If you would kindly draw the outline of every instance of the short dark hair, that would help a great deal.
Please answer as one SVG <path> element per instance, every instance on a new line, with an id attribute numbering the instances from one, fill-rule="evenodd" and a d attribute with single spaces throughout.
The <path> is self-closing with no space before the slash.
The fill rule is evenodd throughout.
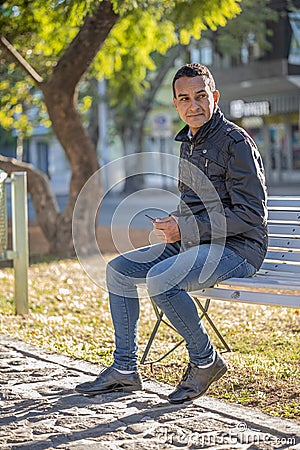
<path id="1" fill-rule="evenodd" d="M 194 77 L 199 76 L 206 77 L 208 80 L 209 86 L 213 93 L 216 89 L 215 81 L 213 76 L 207 67 L 204 65 L 196 63 L 191 63 L 193 64 L 186 64 L 179 69 L 176 73 L 173 79 L 172 85 L 173 93 L 173 97 L 176 98 L 175 86 L 175 82 L 180 78 L 185 77 Z"/>

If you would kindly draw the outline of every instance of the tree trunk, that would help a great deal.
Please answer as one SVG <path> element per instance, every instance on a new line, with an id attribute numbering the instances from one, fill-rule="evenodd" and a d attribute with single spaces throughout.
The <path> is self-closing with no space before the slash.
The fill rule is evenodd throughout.
<path id="1" fill-rule="evenodd" d="M 69 252 L 72 247 L 72 234 L 71 230 L 73 210 L 80 191 L 86 182 L 99 168 L 96 152 L 95 148 L 83 126 L 81 117 L 75 108 L 74 99 L 70 99 L 63 89 L 57 88 L 56 84 L 49 83 L 42 87 L 45 101 L 52 124 L 53 129 L 60 142 L 63 147 L 68 158 L 72 169 L 72 173 L 70 182 L 69 197 L 67 205 L 65 209 L 60 215 L 56 223 L 57 228 L 56 235 L 56 240 L 51 245 L 51 250 L 57 253 Z M 95 198 L 90 196 L 88 204 L 85 204 L 86 211 L 81 214 L 83 222 L 81 227 L 87 227 L 91 226 L 89 213 L 98 194 L 95 191 Z M 99 184 L 99 190 L 101 189 Z"/>

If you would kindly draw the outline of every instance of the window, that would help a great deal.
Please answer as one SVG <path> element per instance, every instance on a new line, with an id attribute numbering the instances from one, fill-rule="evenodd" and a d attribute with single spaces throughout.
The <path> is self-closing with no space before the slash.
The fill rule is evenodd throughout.
<path id="1" fill-rule="evenodd" d="M 49 170 L 48 172 L 49 167 L 48 148 L 48 144 L 45 142 L 37 142 L 36 146 L 37 154 L 37 168 L 48 175 L 49 175 Z"/>

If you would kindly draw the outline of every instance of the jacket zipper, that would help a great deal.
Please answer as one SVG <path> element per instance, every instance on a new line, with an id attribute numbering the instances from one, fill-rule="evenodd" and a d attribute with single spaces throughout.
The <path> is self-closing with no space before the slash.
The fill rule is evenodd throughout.
<path id="1" fill-rule="evenodd" d="M 204 172 L 207 176 L 208 172 L 208 167 L 209 159 L 207 158 L 205 158 Z"/>
<path id="2" fill-rule="evenodd" d="M 191 142 L 190 147 L 189 155 L 192 156 L 192 155 L 195 145 L 196 144 L 192 143 Z"/>

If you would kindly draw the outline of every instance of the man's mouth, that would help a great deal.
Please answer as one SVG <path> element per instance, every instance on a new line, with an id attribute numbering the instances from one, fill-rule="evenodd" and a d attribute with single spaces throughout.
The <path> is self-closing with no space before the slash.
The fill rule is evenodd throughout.
<path id="1" fill-rule="evenodd" d="M 196 114 L 189 114 L 187 117 L 189 118 L 198 117 L 203 115 L 203 113 L 198 113 Z"/>

